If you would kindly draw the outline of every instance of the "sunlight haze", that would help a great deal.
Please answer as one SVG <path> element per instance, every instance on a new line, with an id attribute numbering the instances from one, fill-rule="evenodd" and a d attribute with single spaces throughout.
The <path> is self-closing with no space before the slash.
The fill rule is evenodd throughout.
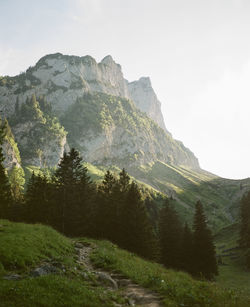
<path id="1" fill-rule="evenodd" d="M 139 0 L 64 0 L 58 1 L 0 0 L 0 75 L 16 75 L 33 65 L 44 55 L 57 52 L 79 56 L 90 55 L 99 61 L 110 53 L 116 62 L 120 64 L 125 78 L 131 81 L 138 79 L 142 76 L 149 76 L 153 87 L 162 105 L 162 111 L 167 129 L 172 133 L 173 137 L 183 142 L 197 157 L 202 168 L 223 177 L 240 179 L 250 177 L 250 131 L 249 127 L 250 97 L 250 1 L 236 0 L 218 0 L 214 1 L 194 0 L 189 1 Z"/>

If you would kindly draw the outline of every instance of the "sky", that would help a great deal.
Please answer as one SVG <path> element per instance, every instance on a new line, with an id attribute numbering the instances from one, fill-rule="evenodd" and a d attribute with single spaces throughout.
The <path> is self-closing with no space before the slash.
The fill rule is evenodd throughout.
<path id="1" fill-rule="evenodd" d="M 162 111 L 167 129 L 172 133 L 173 137 L 182 141 L 198 158 L 202 168 L 223 177 L 239 179 L 250 177 L 250 13 L 250 0 L 89 0 L 0 0 L 0 75 L 16 75 L 33 65 L 44 55 L 57 52 L 82 56 L 90 55 L 98 61 L 110 54 L 117 63 L 121 64 L 124 77 L 130 81 L 136 80 L 143 76 L 149 76 L 153 87 L 162 105 Z"/>

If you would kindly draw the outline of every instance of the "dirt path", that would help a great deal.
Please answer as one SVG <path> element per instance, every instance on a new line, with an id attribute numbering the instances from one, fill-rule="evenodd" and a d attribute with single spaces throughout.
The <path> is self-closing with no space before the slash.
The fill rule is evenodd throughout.
<path id="1" fill-rule="evenodd" d="M 121 290 L 121 293 L 128 303 L 126 305 L 122 305 L 116 304 L 116 306 L 124 306 L 128 305 L 133 306 L 158 307 L 162 306 L 161 301 L 159 295 L 149 290 L 144 288 L 137 284 L 133 282 L 129 279 L 120 274 L 113 274 L 109 272 L 102 270 L 98 270 L 94 268 L 90 260 L 89 256 L 93 249 L 93 247 L 89 245 L 85 245 L 82 243 L 76 243 L 75 248 L 78 254 L 78 263 L 85 266 L 86 270 L 90 272 L 95 274 L 99 280 L 103 282 L 102 285 L 106 286 L 110 290 Z"/>

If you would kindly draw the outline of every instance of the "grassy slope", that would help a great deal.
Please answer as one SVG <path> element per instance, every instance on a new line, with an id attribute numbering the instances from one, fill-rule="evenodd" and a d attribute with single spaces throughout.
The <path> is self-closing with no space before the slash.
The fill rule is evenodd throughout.
<path id="1" fill-rule="evenodd" d="M 68 239 L 49 227 L 38 225 L 30 225 L 19 223 L 11 223 L 5 220 L 0 220 L 0 306 L 8 307 L 13 306 L 23 306 L 27 307 L 32 306 L 94 306 L 113 306 L 113 301 L 117 301 L 121 300 L 118 294 L 105 291 L 100 287 L 94 287 L 87 283 L 81 276 L 81 272 L 83 268 L 79 268 L 75 261 L 75 255 L 72 240 Z M 35 278 L 30 277 L 30 271 L 40 264 L 51 260 L 62 263 L 67 270 L 64 274 L 61 270 L 59 274 L 43 276 Z M 2 280 L 3 275 L 13 274 L 19 273 L 23 278 L 18 281 Z"/>
<path id="2" fill-rule="evenodd" d="M 227 287 L 230 287 L 247 294 L 250 290 L 250 272 L 245 269 L 244 260 L 244 250 L 238 249 L 230 251 L 226 251 L 227 249 L 234 248 L 238 246 L 239 232 L 239 228 L 238 224 L 233 224 L 224 228 L 218 232 L 215 236 L 216 247 L 218 255 L 221 255 L 223 263 L 224 264 L 219 266 L 219 271 L 220 273 L 217 279 L 218 283 Z"/>
<path id="3" fill-rule="evenodd" d="M 207 215 L 210 226 L 214 229 L 218 229 L 231 223 L 233 218 L 237 217 L 237 209 L 239 200 L 247 189 L 250 189 L 250 179 L 240 180 L 235 180 L 223 179 L 205 171 L 195 171 L 184 168 L 166 164 L 161 162 L 156 162 L 153 165 L 132 170 L 131 173 L 134 177 L 150 185 L 156 189 L 169 195 L 172 195 L 176 201 L 176 208 L 180 215 L 186 220 L 191 222 L 194 211 L 194 206 L 197 200 L 200 199 L 204 205 L 205 211 Z"/>
<path id="4" fill-rule="evenodd" d="M 0 306 L 108 306 L 113 306 L 113 302 L 123 302 L 118 292 L 111 292 L 85 281 L 81 274 L 85 269 L 76 263 L 73 241 L 64 237 L 49 227 L 38 225 L 28 225 L 1 220 L 0 243 L 1 248 L 0 253 L 1 272 L 0 279 Z M 97 266 L 122 273 L 134 281 L 159 293 L 164 299 L 165 306 L 249 306 L 249 301 L 243 296 L 239 296 L 237 292 L 229 290 L 224 290 L 215 284 L 211 283 L 196 281 L 187 274 L 164 269 L 161 265 L 149 262 L 141 259 L 128 252 L 119 249 L 114 245 L 108 242 L 90 240 L 95 248 L 91 256 L 92 260 Z M 31 279 L 29 273 L 32 268 L 50 259 L 56 260 L 65 265 L 67 271 Z M 18 281 L 11 281 L 2 279 L 2 275 L 18 273 L 24 278 Z"/>
<path id="5" fill-rule="evenodd" d="M 241 293 L 230 289 L 225 289 L 216 283 L 195 280 L 187 274 L 182 272 L 178 272 L 171 270 L 167 270 L 160 265 L 143 260 L 130 253 L 120 249 L 109 242 L 101 241 L 94 241 L 99 246 L 92 255 L 92 261 L 98 266 L 103 268 L 121 273 L 136 282 L 159 293 L 163 297 L 164 305 L 167 306 L 216 306 L 220 307 L 225 306 L 249 306 L 250 302 L 250 298 L 245 295 L 241 295 Z"/>

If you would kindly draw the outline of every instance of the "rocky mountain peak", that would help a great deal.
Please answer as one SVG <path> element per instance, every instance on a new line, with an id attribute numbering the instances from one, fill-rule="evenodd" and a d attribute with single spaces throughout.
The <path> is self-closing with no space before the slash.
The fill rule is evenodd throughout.
<path id="1" fill-rule="evenodd" d="M 141 84 L 143 86 L 150 88 L 152 88 L 151 81 L 149 77 L 141 77 L 137 82 Z"/>
<path id="2" fill-rule="evenodd" d="M 172 162 L 177 165 L 184 165 L 194 168 L 199 168 L 198 162 L 194 155 L 176 141 L 172 139 L 170 134 L 166 129 L 161 111 L 161 105 L 152 87 L 150 78 L 144 77 L 132 82 L 125 81 L 120 64 L 116 63 L 110 55 L 106 56 L 99 64 L 90 56 L 75 56 L 56 53 L 47 55 L 40 59 L 34 67 L 30 67 L 26 72 L 14 77 L 8 77 L 0 78 L 0 108 L 6 117 L 12 118 L 13 133 L 20 149 L 24 163 L 40 166 L 52 166 L 59 161 L 67 142 L 71 146 L 78 144 L 78 148 L 88 161 L 102 163 L 104 158 L 110 163 L 114 160 L 122 166 L 134 163 L 138 164 L 150 163 L 159 159 L 164 162 Z M 54 121 L 45 111 L 39 108 L 45 107 L 45 100 L 51 104 L 52 115 L 58 118 L 58 122 Z M 25 117 L 31 114 L 34 108 L 38 117 L 42 118 L 42 122 Z M 80 135 L 75 139 L 76 131 L 83 124 Z M 34 105 L 28 101 L 35 95 Z M 30 106 L 35 107 L 29 111 Z"/>
<path id="3" fill-rule="evenodd" d="M 129 94 L 131 99 L 135 102 L 137 108 L 144 112 L 151 118 L 163 129 L 169 134 L 170 134 L 167 130 L 164 121 L 163 116 L 161 112 L 161 104 L 156 95 L 152 87 L 151 81 L 149 77 L 141 77 L 139 80 L 128 83 Z"/>
<path id="4" fill-rule="evenodd" d="M 110 66 L 114 64 L 116 64 L 111 55 L 108 55 L 104 57 L 101 62 L 103 64 Z"/>

